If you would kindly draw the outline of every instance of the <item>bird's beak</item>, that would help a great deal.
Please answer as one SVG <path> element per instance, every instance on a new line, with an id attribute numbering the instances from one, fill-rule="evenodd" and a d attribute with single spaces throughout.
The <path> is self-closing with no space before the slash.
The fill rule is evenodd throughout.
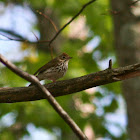
<path id="1" fill-rule="evenodd" d="M 70 59 L 72 59 L 72 57 L 68 57 L 68 61 Z"/>

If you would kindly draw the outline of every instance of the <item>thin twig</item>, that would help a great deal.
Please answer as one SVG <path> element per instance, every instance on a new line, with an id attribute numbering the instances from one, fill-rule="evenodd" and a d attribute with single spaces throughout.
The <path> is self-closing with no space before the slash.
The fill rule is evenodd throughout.
<path id="1" fill-rule="evenodd" d="M 54 28 L 57 33 L 58 30 L 55 24 L 52 19 L 48 16 L 44 14 L 38 10 L 36 12 L 43 16 L 50 21 Z"/>
<path id="2" fill-rule="evenodd" d="M 32 32 L 37 40 L 38 42 L 39 40 L 39 39 L 33 31 Z"/>
<path id="3" fill-rule="evenodd" d="M 12 34 L 10 35 L 17 37 L 15 38 L 19 38 L 25 40 L 26 40 L 24 37 L 19 34 L 18 34 L 14 31 L 13 31 L 6 29 L 0 28 L 0 32 L 5 32 L 3 33 Z"/>
<path id="4" fill-rule="evenodd" d="M 28 41 L 25 39 L 17 39 L 9 37 L 1 33 L 0 34 L 1 35 L 9 39 L 10 40 L 3 40 L 6 41 L 12 40 L 15 41 Z"/>
<path id="5" fill-rule="evenodd" d="M 30 43 L 30 44 L 40 44 L 40 43 L 47 43 L 51 41 L 47 41 L 47 40 L 40 40 L 41 41 L 33 42 L 33 41 L 29 41 L 28 39 L 23 39 L 23 37 L 21 37 L 20 39 L 15 39 L 15 38 L 12 38 L 5 35 L 4 34 L 0 33 L 0 35 L 1 35 L 9 39 L 9 40 L 4 40 L 4 41 L 19 41 L 19 42 L 26 42 L 26 43 Z M 18 36 L 18 33 L 17 36 Z M 35 35 L 35 34 L 34 34 Z M 3 40 L 3 39 L 2 40 Z"/>
<path id="6" fill-rule="evenodd" d="M 16 74 L 23 78 L 32 83 L 43 93 L 44 93 L 45 96 L 49 102 L 53 107 L 56 111 L 63 119 L 72 129 L 75 134 L 79 137 L 79 139 L 83 140 L 87 140 L 87 137 L 85 135 L 78 126 L 70 117 L 63 109 L 51 94 L 44 86 L 40 84 L 39 80 L 34 76 L 29 74 L 28 73 L 23 71 L 15 66 L 14 64 L 9 61 L 3 56 L 0 53 L 0 61 L 12 71 Z"/>
<path id="7" fill-rule="evenodd" d="M 49 47 L 52 43 L 63 30 L 75 19 L 79 16 L 86 7 L 95 1 L 97 0 L 92 0 L 90 1 L 84 5 L 83 6 L 76 15 L 72 17 L 70 21 L 69 21 L 56 33 L 54 37 L 50 40 L 49 45 Z"/>

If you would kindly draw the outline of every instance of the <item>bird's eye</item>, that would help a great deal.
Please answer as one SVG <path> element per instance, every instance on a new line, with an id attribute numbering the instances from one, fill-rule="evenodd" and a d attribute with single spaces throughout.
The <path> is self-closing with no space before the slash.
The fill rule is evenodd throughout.
<path id="1" fill-rule="evenodd" d="M 65 59 L 67 57 L 64 56 L 61 58 Z"/>

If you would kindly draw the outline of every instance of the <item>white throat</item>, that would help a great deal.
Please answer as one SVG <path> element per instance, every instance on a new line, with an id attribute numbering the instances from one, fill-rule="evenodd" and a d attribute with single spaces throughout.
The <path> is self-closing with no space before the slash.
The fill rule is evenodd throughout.
<path id="1" fill-rule="evenodd" d="M 68 64 L 69 60 L 65 62 L 67 68 L 68 68 Z"/>

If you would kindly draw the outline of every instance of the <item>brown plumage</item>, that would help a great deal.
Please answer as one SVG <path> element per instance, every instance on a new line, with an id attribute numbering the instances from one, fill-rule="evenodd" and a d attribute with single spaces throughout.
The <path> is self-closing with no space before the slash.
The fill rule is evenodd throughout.
<path id="1" fill-rule="evenodd" d="M 54 82 L 58 79 L 64 76 L 68 68 L 68 64 L 69 60 L 73 57 L 70 57 L 68 54 L 64 53 L 59 56 L 53 59 L 39 69 L 33 74 L 36 75 L 36 76 L 40 81 L 45 79 L 52 80 Z"/>

